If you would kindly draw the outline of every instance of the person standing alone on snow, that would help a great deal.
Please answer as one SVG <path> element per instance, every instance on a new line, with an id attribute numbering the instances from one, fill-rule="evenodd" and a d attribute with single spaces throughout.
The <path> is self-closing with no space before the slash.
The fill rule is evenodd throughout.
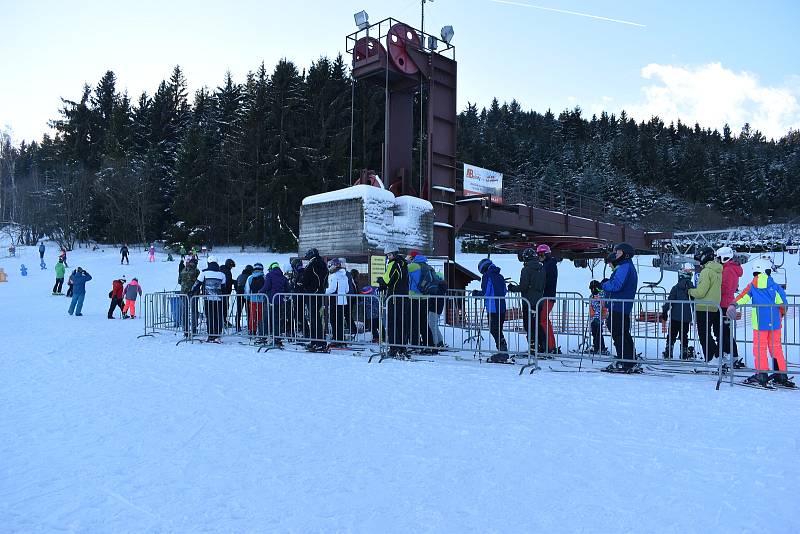
<path id="1" fill-rule="evenodd" d="M 40 256 L 40 262 L 43 262 L 46 248 L 44 244 L 44 242 L 41 242 L 38 248 L 38 249 Z"/>
<path id="2" fill-rule="evenodd" d="M 54 269 L 56 277 L 55 283 L 53 287 L 52 294 L 55 295 L 62 295 L 62 288 L 64 279 L 65 269 L 64 263 L 59 259 Z"/>
<path id="3" fill-rule="evenodd" d="M 119 308 L 124 317 L 123 299 L 124 293 L 124 285 L 126 281 L 125 276 L 112 282 L 112 289 L 109 293 L 109 297 L 111 300 L 110 306 L 108 312 L 108 319 L 114 319 L 113 315 L 115 308 Z"/>
<path id="4" fill-rule="evenodd" d="M 121 261 L 120 263 L 122 266 L 123 262 L 129 265 L 129 251 L 127 246 L 123 245 L 120 250 L 121 256 Z"/>
<path id="5" fill-rule="evenodd" d="M 142 290 L 137 278 L 133 278 L 131 282 L 125 287 L 125 304 L 123 310 L 123 319 L 127 319 L 129 315 L 131 319 L 136 319 L 136 308 L 135 308 L 137 296 L 142 295 Z"/>
<path id="6" fill-rule="evenodd" d="M 151 244 L 150 248 L 149 249 L 149 262 L 155 262 L 155 249 L 154 245 Z"/>
<path id="7" fill-rule="evenodd" d="M 85 271 L 79 266 L 70 277 L 72 284 L 72 299 L 68 311 L 69 315 L 73 315 L 73 311 L 76 316 L 82 316 L 82 308 L 85 296 L 85 284 L 92 279 L 91 275 Z"/>

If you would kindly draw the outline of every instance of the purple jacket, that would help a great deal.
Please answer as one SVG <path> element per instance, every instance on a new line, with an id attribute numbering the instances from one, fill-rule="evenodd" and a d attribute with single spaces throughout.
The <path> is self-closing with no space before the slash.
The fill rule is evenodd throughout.
<path id="1" fill-rule="evenodd" d="M 288 291 L 288 280 L 282 272 L 281 269 L 276 267 L 264 275 L 264 284 L 259 292 L 267 295 L 270 303 L 274 303 L 273 299 L 276 294 L 280 293 L 284 293 Z"/>

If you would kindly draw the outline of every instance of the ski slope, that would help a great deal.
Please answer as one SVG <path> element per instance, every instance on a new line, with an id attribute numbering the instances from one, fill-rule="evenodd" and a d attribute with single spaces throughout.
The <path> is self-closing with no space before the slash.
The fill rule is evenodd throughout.
<path id="1" fill-rule="evenodd" d="M 613 532 L 798 532 L 800 521 L 795 508 L 800 490 L 798 392 L 724 387 L 715 392 L 713 378 L 680 375 L 671 377 L 542 372 L 520 378 L 515 367 L 446 361 L 440 363 L 387 361 L 378 365 L 345 353 L 321 354 L 287 351 L 261 353 L 227 339 L 223 345 L 176 344 L 170 335 L 138 339 L 143 321 L 106 319 L 112 278 L 137 276 L 145 292 L 175 288 L 178 263 L 147 263 L 145 252 L 132 250 L 131 266 L 120 266 L 117 250 L 70 252 L 69 267 L 82 266 L 95 278 L 88 285 L 83 317 L 67 316 L 68 299 L 50 295 L 56 251 L 52 244 L 47 252 L 48 271 L 39 271 L 36 249 L 25 249 L 21 258 L 0 260 L 10 279 L 0 286 L 0 532 Z M 590 272 L 560 263 L 560 290 L 585 291 Z M 220 261 L 232 256 L 239 272 L 247 262 L 287 261 L 288 256 L 215 252 Z M 513 256 L 494 257 L 506 276 L 518 278 L 519 265 Z M 462 255 L 461 261 L 474 268 L 480 255 Z M 30 268 L 28 277 L 19 277 L 20 261 Z M 790 286 L 800 273 L 794 265 L 789 272 Z M 658 275 L 643 269 L 641 281 Z"/>

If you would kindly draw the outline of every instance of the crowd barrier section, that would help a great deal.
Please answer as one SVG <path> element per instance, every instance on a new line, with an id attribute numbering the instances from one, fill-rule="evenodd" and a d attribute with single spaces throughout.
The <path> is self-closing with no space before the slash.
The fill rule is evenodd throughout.
<path id="1" fill-rule="evenodd" d="M 768 345 L 755 337 L 761 335 L 753 329 L 754 314 L 767 316 L 761 320 L 771 323 L 773 327 L 780 326 L 780 348 L 785 358 L 788 372 L 800 372 L 800 340 L 798 336 L 800 313 L 800 303 L 795 299 L 788 298 L 789 303 L 782 305 L 750 304 L 737 306 L 737 316 L 732 324 L 731 333 L 734 337 L 734 346 L 738 352 L 738 356 L 746 362 L 748 368 L 755 369 L 756 365 L 755 352 L 768 349 Z M 772 355 L 768 353 L 767 361 L 771 372 L 776 372 Z"/>
<path id="2" fill-rule="evenodd" d="M 730 321 L 718 304 L 700 301 L 668 301 L 660 294 L 638 294 L 636 299 L 591 299 L 576 293 L 560 293 L 554 298 L 541 298 L 534 307 L 516 292 L 498 298 L 454 292 L 439 296 L 355 294 L 341 295 L 279 293 L 269 301 L 267 295 L 186 295 L 176 292 L 156 292 L 143 295 L 144 334 L 140 337 L 169 332 L 180 337 L 179 342 L 231 337 L 264 349 L 279 347 L 285 342 L 347 345 L 356 350 L 367 347 L 382 360 L 412 349 L 430 354 L 447 353 L 458 359 L 468 358 L 482 360 L 496 353 L 508 354 L 531 373 L 539 368 L 540 358 L 641 365 L 692 372 L 704 372 L 722 377 L 723 363 L 731 367 L 731 357 L 743 359 L 747 367 L 727 373 L 732 386 L 735 374 L 754 373 L 752 314 L 781 309 L 780 343 L 790 373 L 800 368 L 800 296 L 790 295 L 785 305 L 738 305 L 736 320 Z M 692 318 L 674 325 L 672 311 L 663 322 L 665 304 Z M 723 355 L 712 368 L 706 360 L 706 354 Z M 600 318 L 595 310 L 599 302 Z"/>
<path id="3" fill-rule="evenodd" d="M 648 296 L 632 299 L 543 298 L 537 304 L 536 312 L 540 320 L 532 345 L 539 358 L 579 359 L 600 362 L 618 363 L 624 367 L 639 365 L 654 365 L 693 372 L 720 373 L 723 363 L 729 365 L 733 362 L 719 358 L 715 369 L 706 362 L 706 354 L 717 355 L 722 352 L 717 348 L 723 342 L 722 323 L 723 311 L 717 303 L 700 301 L 669 301 Z M 691 322 L 680 321 L 673 327 L 671 310 L 667 312 L 666 322 L 661 320 L 665 303 L 690 315 Z M 548 309 L 556 309 L 573 318 L 568 329 L 558 328 L 558 320 L 552 321 L 552 310 L 548 315 Z M 698 310 L 696 305 L 707 306 L 711 310 Z"/>
<path id="4" fill-rule="evenodd" d="M 187 295 L 176 292 L 165 291 L 145 294 L 143 298 L 143 311 L 144 333 L 138 338 L 166 332 L 181 336 L 177 343 L 189 340 L 188 333 L 190 329 L 190 319 L 186 312 L 189 305 L 189 299 Z"/>

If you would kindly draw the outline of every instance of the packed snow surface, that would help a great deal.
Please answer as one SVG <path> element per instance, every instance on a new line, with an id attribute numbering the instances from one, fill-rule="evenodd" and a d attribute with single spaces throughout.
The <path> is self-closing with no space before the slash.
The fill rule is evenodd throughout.
<path id="1" fill-rule="evenodd" d="M 170 335 L 141 338 L 142 320 L 106 319 L 112 278 L 137 276 L 145 292 L 175 288 L 178 263 L 148 263 L 144 251 L 132 251 L 131 266 L 119 266 L 118 250 L 70 252 L 69 266 L 83 266 L 91 275 L 83 317 L 69 317 L 65 297 L 50 296 L 56 250 L 50 243 L 46 256 L 48 271 L 39 270 L 35 248 L 22 249 L 22 258 L 0 260 L 10 280 L 0 285 L 0 320 L 3 341 L 0 362 L 0 531 L 7 532 L 637 532 L 800 532 L 796 498 L 800 492 L 799 433 L 800 393 L 723 387 L 717 392 L 710 377 L 665 377 L 543 372 L 519 377 L 515 366 L 456 362 L 445 356 L 433 363 L 388 361 L 377 365 L 347 353 L 315 354 L 285 350 L 261 353 L 227 338 L 223 345 L 180 344 Z M 560 290 L 584 290 L 591 275 L 562 261 Z M 286 255 L 215 252 L 220 261 L 233 257 L 237 275 L 246 263 L 288 260 Z M 495 257 L 507 276 L 518 279 L 519 265 L 512 256 Z M 480 255 L 462 255 L 461 261 L 472 270 Z M 796 265 L 789 270 L 790 286 L 798 277 Z M 29 268 L 28 277 L 19 276 L 20 262 Z"/>

